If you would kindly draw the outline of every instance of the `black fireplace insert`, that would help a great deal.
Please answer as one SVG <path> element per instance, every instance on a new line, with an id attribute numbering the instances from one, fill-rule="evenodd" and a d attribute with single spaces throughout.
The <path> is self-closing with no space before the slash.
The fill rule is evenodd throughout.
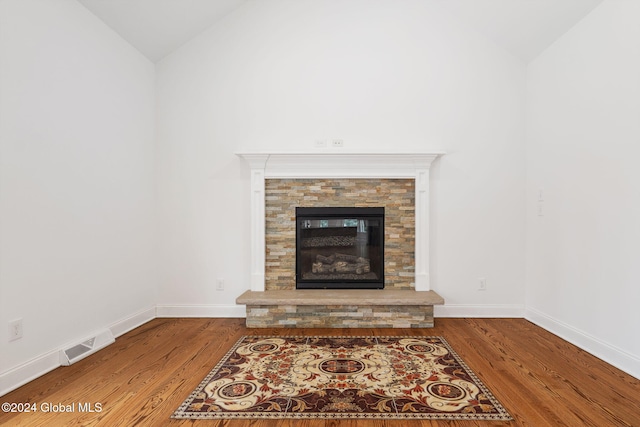
<path id="1" fill-rule="evenodd" d="M 384 207 L 317 207 L 309 208 L 297 207 L 296 212 L 296 289 L 384 289 Z"/>

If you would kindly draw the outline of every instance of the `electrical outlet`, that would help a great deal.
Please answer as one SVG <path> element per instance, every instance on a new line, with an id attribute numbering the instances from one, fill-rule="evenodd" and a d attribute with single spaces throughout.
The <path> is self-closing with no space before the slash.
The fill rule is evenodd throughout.
<path id="1" fill-rule="evenodd" d="M 331 142 L 331 146 L 335 148 L 340 148 L 344 146 L 344 140 L 340 139 L 333 139 Z"/>
<path id="2" fill-rule="evenodd" d="M 17 319 L 10 322 L 9 321 L 8 327 L 9 337 L 9 341 L 14 341 L 22 338 L 23 336 L 23 323 L 22 319 Z"/>
<path id="3" fill-rule="evenodd" d="M 487 285 L 486 278 L 479 278 L 479 283 L 478 290 L 482 291 L 487 289 Z"/>
<path id="4" fill-rule="evenodd" d="M 319 139 L 315 140 L 315 147 L 318 148 L 323 148 L 327 147 L 327 140 L 323 139 Z"/>
<path id="5" fill-rule="evenodd" d="M 218 278 L 216 282 L 216 290 L 221 291 L 225 290 L 224 289 L 224 279 L 220 278 Z"/>

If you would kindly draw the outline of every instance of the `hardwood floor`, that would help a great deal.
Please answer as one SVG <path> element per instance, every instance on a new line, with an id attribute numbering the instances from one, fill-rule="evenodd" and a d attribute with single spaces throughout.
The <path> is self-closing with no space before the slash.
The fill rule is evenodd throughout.
<path id="1" fill-rule="evenodd" d="M 640 426 L 640 381 L 523 319 L 439 319 L 432 329 L 245 329 L 243 319 L 156 319 L 119 338 L 109 347 L 69 367 L 61 367 L 0 398 L 0 402 L 31 403 L 38 409 L 35 413 L 0 413 L 0 425 L 23 426 L 178 426 L 196 425 L 221 427 L 268 426 L 323 427 L 373 426 L 380 427 L 473 426 Z M 509 422 L 374 420 L 171 420 L 172 413 L 242 335 L 407 335 L 412 336 L 443 335 L 454 349 L 489 388 L 516 420 Z M 50 407 L 72 405 L 73 412 L 43 412 Z"/>

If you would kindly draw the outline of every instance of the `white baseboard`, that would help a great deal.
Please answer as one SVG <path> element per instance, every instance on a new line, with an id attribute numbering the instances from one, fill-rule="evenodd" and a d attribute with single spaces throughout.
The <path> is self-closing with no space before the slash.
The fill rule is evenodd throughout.
<path id="1" fill-rule="evenodd" d="M 37 378 L 59 367 L 60 366 L 59 349 L 55 349 L 14 368 L 0 374 L 0 397 Z"/>
<path id="2" fill-rule="evenodd" d="M 630 354 L 619 348 L 580 330 L 558 320 L 542 312 L 528 307 L 525 313 L 525 318 L 535 324 L 610 364 L 640 380 L 640 359 L 634 355 Z"/>
<path id="3" fill-rule="evenodd" d="M 525 311 L 524 305 L 510 304 L 479 305 L 457 304 L 446 304 L 439 306 L 434 306 L 434 317 L 449 318 L 462 318 L 466 317 L 471 318 L 523 318 Z"/>
<path id="4" fill-rule="evenodd" d="M 0 373 L 0 397 L 37 378 L 61 366 L 60 361 L 59 352 L 69 344 L 64 343 L 59 347 L 5 372 Z M 113 323 L 109 328 L 115 337 L 120 336 L 129 331 L 155 318 L 155 308 L 151 307 L 126 318 Z"/>
<path id="5" fill-rule="evenodd" d="M 123 335 L 128 332 L 156 318 L 156 307 L 150 307 L 135 314 L 131 316 L 114 323 L 109 328 L 113 334 L 116 338 Z"/>
<path id="6" fill-rule="evenodd" d="M 160 318 L 189 317 L 216 318 L 246 318 L 246 310 L 244 305 L 237 305 L 158 305 L 156 309 L 156 316 Z"/>

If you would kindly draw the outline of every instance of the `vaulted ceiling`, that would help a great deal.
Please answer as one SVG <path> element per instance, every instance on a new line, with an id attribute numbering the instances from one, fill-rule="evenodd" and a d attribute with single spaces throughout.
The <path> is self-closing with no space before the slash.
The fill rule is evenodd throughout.
<path id="1" fill-rule="evenodd" d="M 534 58 L 583 18 L 604 0 L 421 0 L 443 10 L 492 40 L 509 52 L 527 62 Z M 271 1 L 263 0 L 78 0 L 86 7 L 152 61 L 156 62 L 222 19 L 228 14 L 252 1 Z M 399 0 L 386 0 L 400 4 Z M 321 2 L 334 0 L 312 0 Z"/>

